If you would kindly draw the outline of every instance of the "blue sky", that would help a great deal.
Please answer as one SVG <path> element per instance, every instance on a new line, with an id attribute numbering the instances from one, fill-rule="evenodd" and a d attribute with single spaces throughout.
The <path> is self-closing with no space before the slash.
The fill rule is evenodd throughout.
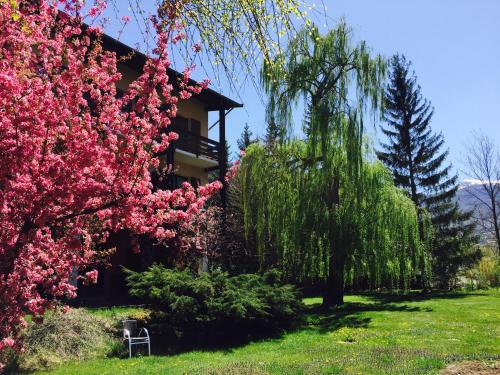
<path id="1" fill-rule="evenodd" d="M 431 101 L 436 110 L 432 124 L 434 131 L 443 133 L 446 147 L 450 150 L 449 160 L 458 167 L 463 157 L 463 143 L 467 141 L 472 131 L 481 130 L 490 135 L 496 142 L 500 144 L 500 119 L 497 113 L 500 104 L 500 0 L 322 0 L 327 7 L 328 25 L 324 28 L 325 20 L 317 24 L 324 29 L 332 27 L 342 16 L 352 28 L 356 39 L 364 39 L 374 51 L 388 57 L 397 52 L 403 53 L 411 60 L 424 96 Z M 238 92 L 246 108 L 234 110 L 228 117 L 228 138 L 235 153 L 237 140 L 245 123 L 249 124 L 255 135 L 262 135 L 265 129 L 263 100 L 250 83 Z M 137 35 L 130 24 L 125 31 L 121 41 L 133 44 Z M 237 100 L 239 96 L 223 84 L 219 87 L 211 87 Z M 380 134 L 372 124 L 370 129 L 376 139 Z M 318 9 L 322 6 L 320 0 L 315 2 Z"/>
<path id="2" fill-rule="evenodd" d="M 450 160 L 455 166 L 459 166 L 463 155 L 463 143 L 467 141 L 472 131 L 481 129 L 500 144 L 500 120 L 498 113 L 500 104 L 500 0 L 424 0 L 414 1 L 392 0 L 328 0 L 328 13 L 334 19 L 343 16 L 359 38 L 364 39 L 376 51 L 386 56 L 399 52 L 404 53 L 412 62 L 422 89 L 422 94 L 430 100 L 435 108 L 435 113 L 431 126 L 435 131 L 444 133 L 446 147 L 450 148 Z"/>

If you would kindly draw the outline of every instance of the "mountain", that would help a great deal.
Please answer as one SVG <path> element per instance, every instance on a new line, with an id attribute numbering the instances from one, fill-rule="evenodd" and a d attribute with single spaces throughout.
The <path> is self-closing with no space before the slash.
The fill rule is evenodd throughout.
<path id="1" fill-rule="evenodd" d="M 466 211 L 474 211 L 473 217 L 477 224 L 476 231 L 480 238 L 480 243 L 487 243 L 493 240 L 493 234 L 491 228 L 487 226 L 486 219 L 490 218 L 491 213 L 487 207 L 479 201 L 489 202 L 490 199 L 483 186 L 482 182 L 478 180 L 464 180 L 459 186 L 456 196 L 457 203 L 458 203 L 461 210 Z M 500 185 L 500 180 L 496 182 Z"/>

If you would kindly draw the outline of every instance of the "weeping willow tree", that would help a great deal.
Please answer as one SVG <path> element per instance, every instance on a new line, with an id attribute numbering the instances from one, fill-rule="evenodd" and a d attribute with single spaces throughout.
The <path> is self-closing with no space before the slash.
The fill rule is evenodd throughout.
<path id="1" fill-rule="evenodd" d="M 391 174 L 380 162 L 363 162 L 359 179 L 355 180 L 350 179 L 346 167 L 346 155 L 338 155 L 337 164 L 339 172 L 338 203 L 334 207 L 326 205 L 324 181 L 326 172 L 325 167 L 306 162 L 308 155 L 307 142 L 294 141 L 274 147 L 272 155 L 262 144 L 253 144 L 247 150 L 238 175 L 242 190 L 245 236 L 255 238 L 261 268 L 267 265 L 278 266 L 289 280 L 298 282 L 311 281 L 326 281 L 324 300 L 326 305 L 342 304 L 344 284 L 352 284 L 357 280 L 368 280 L 368 287 L 375 288 L 382 286 L 407 289 L 412 278 L 419 272 L 428 278 L 429 266 L 427 252 L 429 237 L 424 244 L 419 240 L 419 227 L 416 207 L 404 192 L 394 186 Z M 271 250 L 267 245 L 268 241 L 274 244 Z"/>
<path id="2" fill-rule="evenodd" d="M 376 115 L 381 105 L 386 62 L 379 56 L 372 57 L 364 42 L 353 45 L 350 30 L 342 23 L 323 37 L 315 27 L 302 30 L 280 57 L 280 64 L 264 64 L 262 76 L 264 87 L 270 98 L 267 116 L 291 134 L 294 105 L 303 100 L 305 109 L 304 124 L 305 141 L 288 140 L 277 147 L 270 153 L 258 145 L 249 148 L 241 166 L 242 191 L 246 234 L 254 230 L 261 264 L 265 264 L 265 237 L 277 245 L 278 266 L 292 279 L 310 278 L 325 280 L 324 305 L 342 305 L 346 276 L 350 279 L 366 277 L 372 286 L 390 283 L 398 283 L 405 287 L 418 270 L 426 269 L 426 246 L 419 240 L 417 213 L 412 201 L 394 186 L 388 172 L 378 163 L 370 163 L 364 140 L 363 116 L 367 111 Z"/>

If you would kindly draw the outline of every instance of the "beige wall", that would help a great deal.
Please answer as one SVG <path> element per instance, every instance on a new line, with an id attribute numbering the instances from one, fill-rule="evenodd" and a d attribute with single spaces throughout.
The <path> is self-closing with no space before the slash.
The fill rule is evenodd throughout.
<path id="1" fill-rule="evenodd" d="M 201 126 L 200 132 L 203 137 L 208 137 L 208 113 L 205 109 L 204 104 L 195 98 L 187 100 L 180 100 L 178 104 L 178 109 L 177 114 L 182 117 L 195 119 L 200 122 Z M 176 161 L 174 156 L 174 173 L 184 177 L 194 177 L 199 179 L 202 183 L 206 183 L 208 179 L 208 173 L 204 171 L 204 169 Z M 119 70 L 122 74 L 122 79 L 118 82 L 117 87 L 122 90 L 126 90 L 129 84 L 138 77 L 138 72 L 123 63 L 119 63 Z"/>
<path id="2" fill-rule="evenodd" d="M 208 113 L 205 109 L 204 104 L 195 98 L 192 98 L 188 100 L 180 100 L 178 104 L 178 115 L 183 117 L 195 119 L 201 123 L 201 135 L 208 138 Z M 129 84 L 138 77 L 138 73 L 125 64 L 121 63 L 119 65 L 119 70 L 122 74 L 122 79 L 118 82 L 117 87 L 122 90 L 126 90 Z"/>
<path id="3" fill-rule="evenodd" d="M 201 123 L 200 135 L 208 138 L 208 113 L 205 109 L 204 104 L 194 98 L 187 100 L 183 100 L 179 101 L 178 106 L 178 110 L 177 114 L 183 117 L 195 119 Z"/>
<path id="4" fill-rule="evenodd" d="M 208 173 L 204 171 L 204 169 L 176 161 L 174 157 L 174 173 L 181 176 L 186 177 L 194 177 L 200 180 L 201 184 L 204 184 L 208 182 Z"/>

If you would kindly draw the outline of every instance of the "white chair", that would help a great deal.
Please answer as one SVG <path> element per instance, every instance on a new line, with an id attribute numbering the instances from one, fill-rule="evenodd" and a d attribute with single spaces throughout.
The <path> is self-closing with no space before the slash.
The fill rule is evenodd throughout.
<path id="1" fill-rule="evenodd" d="M 123 320 L 123 341 L 127 340 L 129 348 L 129 359 L 132 355 L 132 345 L 141 345 L 143 344 L 148 346 L 148 355 L 151 355 L 150 344 L 150 339 L 149 334 L 146 328 L 142 328 L 137 332 L 137 320 Z"/>

